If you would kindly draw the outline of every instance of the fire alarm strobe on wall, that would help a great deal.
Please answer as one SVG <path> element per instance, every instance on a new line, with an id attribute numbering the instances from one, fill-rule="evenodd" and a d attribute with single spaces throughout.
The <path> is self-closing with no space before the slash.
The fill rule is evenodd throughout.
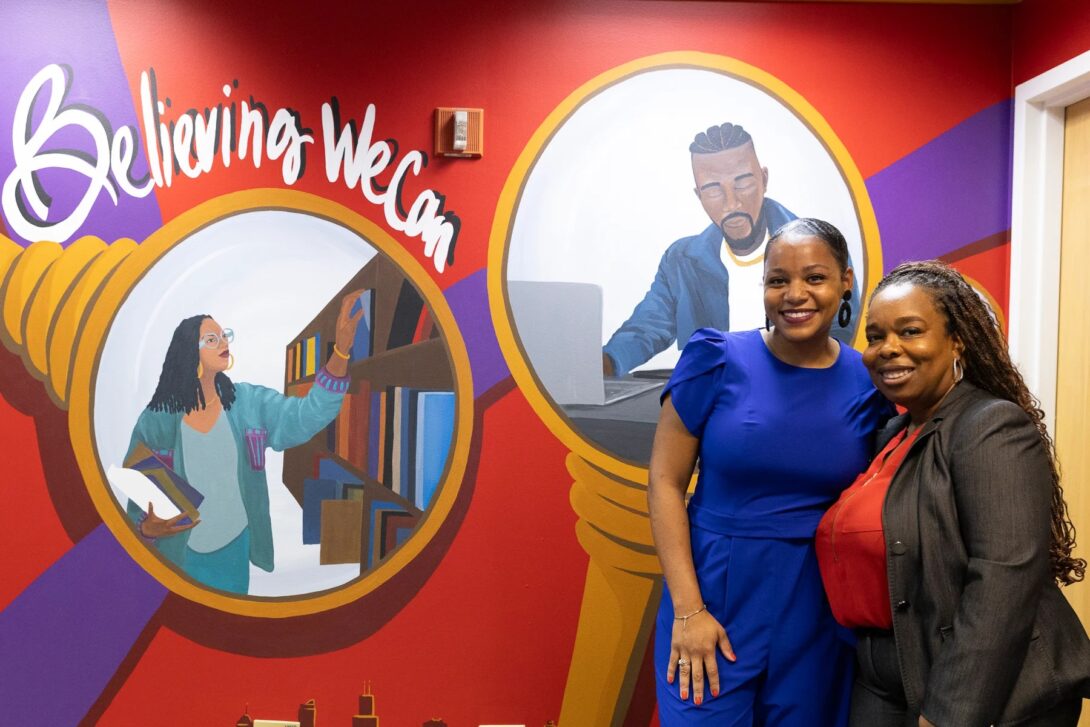
<path id="1" fill-rule="evenodd" d="M 463 108 L 437 108 L 435 119 L 435 152 L 437 156 L 470 158 L 483 156 L 483 110 Z"/>

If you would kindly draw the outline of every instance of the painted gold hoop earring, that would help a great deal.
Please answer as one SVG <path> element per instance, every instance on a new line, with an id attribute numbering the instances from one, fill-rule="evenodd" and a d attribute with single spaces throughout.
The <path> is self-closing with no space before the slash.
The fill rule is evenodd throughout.
<path id="1" fill-rule="evenodd" d="M 235 360 L 233 355 L 229 354 L 229 362 L 225 370 L 229 370 L 233 368 Z"/>
<path id="2" fill-rule="evenodd" d="M 955 384 L 961 381 L 964 376 L 964 367 L 961 365 L 959 357 L 955 357 L 952 364 L 954 380 Z"/>
<path id="3" fill-rule="evenodd" d="M 201 378 L 203 375 L 203 365 L 200 361 L 198 364 L 197 371 L 197 378 Z"/>

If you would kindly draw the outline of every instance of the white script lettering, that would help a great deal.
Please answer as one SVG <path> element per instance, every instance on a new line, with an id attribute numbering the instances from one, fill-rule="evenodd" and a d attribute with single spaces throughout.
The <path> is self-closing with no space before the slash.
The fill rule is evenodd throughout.
<path id="1" fill-rule="evenodd" d="M 376 178 L 386 170 L 396 155 L 389 140 L 372 141 L 376 112 L 374 104 L 367 105 L 359 134 L 353 121 L 340 128 L 339 105 L 335 98 L 322 106 L 322 126 L 325 151 L 325 168 L 327 180 L 333 184 L 343 175 L 345 185 L 352 190 L 359 184 L 362 194 L 371 203 L 382 206 L 387 225 L 412 237 L 420 237 L 424 244 L 424 254 L 431 258 L 437 272 L 442 273 L 447 265 L 452 263 L 455 243 L 460 229 L 460 221 L 454 213 L 443 211 L 445 198 L 430 189 L 422 190 L 406 213 L 402 193 L 406 176 L 409 171 L 416 177 L 427 164 L 427 155 L 417 150 L 407 152 L 397 165 L 387 186 L 383 187 Z"/>

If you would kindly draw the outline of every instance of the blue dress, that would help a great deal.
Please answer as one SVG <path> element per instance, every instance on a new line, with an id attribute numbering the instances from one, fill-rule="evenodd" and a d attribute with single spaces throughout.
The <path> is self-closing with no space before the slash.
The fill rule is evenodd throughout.
<path id="1" fill-rule="evenodd" d="M 665 682 L 674 614 L 669 593 L 665 591 L 656 621 L 655 666 L 661 725 L 773 725 L 777 727 L 833 727 L 846 724 L 855 655 L 850 634 L 835 623 L 826 600 L 814 552 L 813 537 L 823 512 L 868 464 L 875 430 L 892 414 L 892 406 L 875 390 L 856 350 L 842 344 L 837 361 L 826 369 L 799 368 L 780 361 L 768 350 L 759 331 L 725 333 L 703 328 L 691 337 L 665 390 L 686 428 L 700 440 L 698 484 L 688 507 L 694 564 L 701 592 L 710 612 L 725 627 L 738 660 L 731 664 L 719 652 L 720 695 L 712 699 L 707 688 L 702 706 L 680 699 L 677 685 Z"/>

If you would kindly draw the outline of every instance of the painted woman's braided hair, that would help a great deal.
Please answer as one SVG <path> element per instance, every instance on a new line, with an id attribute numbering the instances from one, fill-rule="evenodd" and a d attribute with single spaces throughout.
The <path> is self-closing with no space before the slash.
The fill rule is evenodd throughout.
<path id="1" fill-rule="evenodd" d="M 157 387 L 147 407 L 151 410 L 187 414 L 194 410 L 204 409 L 206 404 L 202 387 L 198 376 L 200 327 L 204 320 L 212 317 L 208 315 L 196 315 L 183 320 L 176 328 L 166 354 Z M 225 410 L 229 410 L 235 398 L 234 384 L 224 372 L 218 372 L 214 379 L 216 391 Z"/>
<path id="2" fill-rule="evenodd" d="M 1053 442 L 1046 428 L 1039 401 L 1030 393 L 1021 375 L 1010 358 L 1006 341 L 996 322 L 979 296 L 958 272 L 938 261 L 904 263 L 897 266 L 878 285 L 871 297 L 890 285 L 906 283 L 923 288 L 946 319 L 948 333 L 958 338 L 964 345 L 962 356 L 965 379 L 994 396 L 1018 404 L 1031 419 L 1047 452 L 1052 482 L 1050 559 L 1052 576 L 1059 584 L 1068 585 L 1083 580 L 1087 561 L 1071 556 L 1075 545 L 1075 528 L 1070 520 L 1060 481 Z"/>

